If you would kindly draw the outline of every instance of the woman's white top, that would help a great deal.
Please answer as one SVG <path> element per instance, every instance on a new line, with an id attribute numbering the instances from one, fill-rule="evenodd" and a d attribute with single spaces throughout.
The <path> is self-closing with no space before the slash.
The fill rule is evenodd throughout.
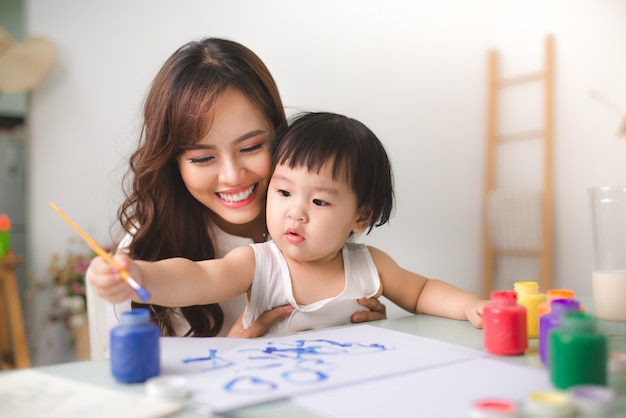
<path id="1" fill-rule="evenodd" d="M 120 313 L 131 309 L 131 300 L 114 305 L 99 297 L 87 283 L 87 293 L 88 315 L 90 335 L 90 343 L 91 359 L 98 359 L 109 358 L 109 340 L 110 330 L 119 324 Z M 228 234 L 212 223 L 209 227 L 209 234 L 214 245 L 216 258 L 222 258 L 235 247 L 254 243 L 252 239 Z M 246 301 L 245 295 L 240 295 L 219 304 L 224 313 L 224 323 L 218 335 L 222 337 L 226 337 L 231 328 L 245 309 Z M 173 325 L 177 336 L 184 336 L 190 329 L 190 325 L 178 309 L 174 309 Z M 131 234 L 127 234 L 121 241 L 119 247 L 118 252 L 126 252 L 133 238 Z"/>
<path id="2" fill-rule="evenodd" d="M 353 312 L 368 310 L 357 303 L 357 299 L 363 297 L 369 298 L 378 293 L 381 284 L 379 276 L 367 245 L 349 242 L 344 244 L 342 251 L 345 275 L 345 287 L 338 295 L 306 305 L 299 305 L 294 298 L 289 268 L 281 252 L 272 240 L 264 243 L 252 244 L 255 254 L 255 271 L 250 293 L 250 300 L 243 319 L 244 328 L 248 328 L 261 314 L 271 309 L 289 303 L 295 308 L 289 317 L 272 325 L 265 334 L 283 334 L 306 330 L 350 324 Z"/>

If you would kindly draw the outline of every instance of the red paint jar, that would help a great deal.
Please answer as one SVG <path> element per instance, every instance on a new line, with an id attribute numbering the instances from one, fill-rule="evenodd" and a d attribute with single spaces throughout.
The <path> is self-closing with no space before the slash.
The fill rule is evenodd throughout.
<path id="1" fill-rule="evenodd" d="M 515 355 L 522 355 L 528 346 L 527 327 L 527 312 L 526 307 L 517 303 L 517 296 L 515 291 L 494 291 L 491 295 L 491 303 L 485 306 L 483 313 L 483 340 L 484 348 L 491 354 L 508 356 Z"/>

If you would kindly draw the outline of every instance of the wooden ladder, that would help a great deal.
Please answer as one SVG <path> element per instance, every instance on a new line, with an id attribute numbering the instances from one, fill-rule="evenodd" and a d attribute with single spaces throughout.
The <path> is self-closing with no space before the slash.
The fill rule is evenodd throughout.
<path id="1" fill-rule="evenodd" d="M 539 270 L 537 278 L 520 277 L 517 281 L 538 281 L 542 291 L 547 291 L 552 287 L 553 207 L 553 187 L 552 166 L 553 144 L 553 108 L 554 62 L 554 39 L 549 35 L 545 41 L 545 68 L 535 72 L 504 78 L 499 74 L 499 57 L 497 51 L 490 51 L 488 58 L 488 108 L 487 123 L 486 176 L 484 199 L 483 238 L 484 242 L 483 263 L 483 296 L 488 299 L 494 288 L 494 278 L 498 257 L 513 257 L 534 258 L 538 260 Z M 542 189 L 539 193 L 541 221 L 540 232 L 540 245 L 536 248 L 513 248 L 499 249 L 494 244 L 494 235 L 491 209 L 493 193 L 497 190 L 497 163 L 498 147 L 510 141 L 539 140 L 543 142 L 543 164 Z M 543 83 L 542 95 L 544 103 L 543 126 L 536 130 L 503 134 L 498 131 L 498 120 L 501 91 L 512 86 L 526 85 L 531 83 Z"/>

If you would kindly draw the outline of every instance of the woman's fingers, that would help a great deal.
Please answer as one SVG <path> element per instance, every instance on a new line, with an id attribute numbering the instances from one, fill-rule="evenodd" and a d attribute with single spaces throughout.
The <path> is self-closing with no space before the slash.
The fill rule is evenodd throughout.
<path id="1" fill-rule="evenodd" d="M 248 329 L 244 329 L 243 324 L 243 312 L 240 316 L 229 332 L 227 337 L 242 338 L 254 338 L 262 336 L 272 324 L 289 316 L 293 310 L 293 306 L 286 304 L 272 309 L 264 313 L 252 323 Z"/>
<path id="2" fill-rule="evenodd" d="M 351 321 L 354 323 L 367 322 L 377 320 L 386 319 L 386 306 L 382 303 L 376 298 L 361 298 L 356 301 L 361 305 L 371 310 L 369 311 L 362 311 L 354 313 L 351 317 Z"/>

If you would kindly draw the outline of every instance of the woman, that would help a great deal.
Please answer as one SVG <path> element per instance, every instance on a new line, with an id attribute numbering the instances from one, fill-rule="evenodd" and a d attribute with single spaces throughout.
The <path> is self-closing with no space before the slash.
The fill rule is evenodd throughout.
<path id="1" fill-rule="evenodd" d="M 200 41 L 193 41 L 181 47 L 166 61 L 153 82 L 144 106 L 144 123 L 139 147 L 131 156 L 125 200 L 118 211 L 118 218 L 126 235 L 117 247 L 117 251 L 128 253 L 131 258 L 152 261 L 174 257 L 184 257 L 193 260 L 221 258 L 234 247 L 268 240 L 265 219 L 265 196 L 270 175 L 272 143 L 276 131 L 287 122 L 277 87 L 270 73 L 259 57 L 243 45 L 224 39 L 208 38 Z M 148 305 L 156 322 L 165 336 L 221 336 L 254 337 L 262 335 L 270 325 L 291 313 L 291 306 L 276 307 L 260 317 L 245 331 L 239 318 L 245 307 L 245 297 L 241 295 L 223 303 L 176 308 Z M 92 326 L 92 357 L 102 357 L 102 352 L 107 352 L 109 328 L 117 322 L 120 311 L 130 309 L 129 305 L 106 305 L 106 324 L 91 318 L 100 315 L 101 308 L 92 307 L 97 298 L 90 292 L 90 322 Z M 353 323 L 385 318 L 385 306 L 372 298 L 358 301 L 371 311 L 357 312 L 352 316 Z"/>

